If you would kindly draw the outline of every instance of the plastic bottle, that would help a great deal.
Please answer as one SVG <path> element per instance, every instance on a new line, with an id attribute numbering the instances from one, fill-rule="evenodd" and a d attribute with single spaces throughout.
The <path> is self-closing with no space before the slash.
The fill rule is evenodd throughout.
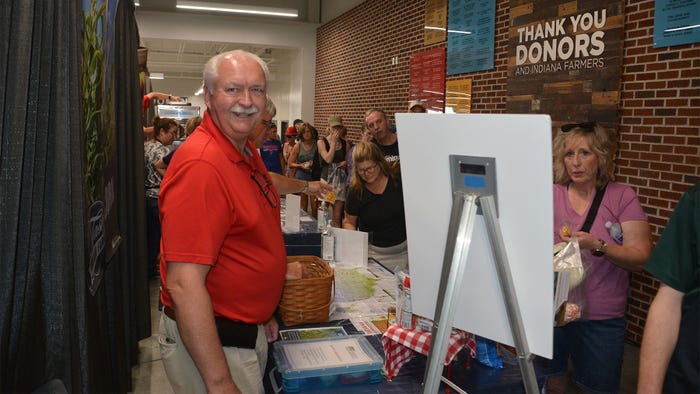
<path id="1" fill-rule="evenodd" d="M 321 240 L 322 238 L 321 251 L 322 259 L 333 265 L 334 261 L 335 247 L 335 238 L 330 229 L 330 213 L 326 202 L 322 202 L 318 209 L 318 223 L 319 229 L 322 233 Z"/>
<path id="2" fill-rule="evenodd" d="M 317 215 L 317 230 L 323 232 L 326 228 L 328 224 L 328 211 L 327 206 L 325 201 L 324 201 L 318 206 Z"/>
<path id="3" fill-rule="evenodd" d="M 406 277 L 404 280 L 403 289 L 405 300 L 403 303 L 403 307 L 400 313 L 402 316 L 401 320 L 401 324 L 403 328 L 412 329 L 414 328 L 413 322 L 412 305 L 411 298 L 410 277 Z"/>
<path id="4" fill-rule="evenodd" d="M 328 225 L 322 234 L 322 258 L 332 266 L 334 265 L 335 251 L 335 238 L 333 234 L 330 229 L 330 225 Z"/>
<path id="5" fill-rule="evenodd" d="M 623 236 L 621 227 L 620 223 L 613 223 L 609 221 L 605 223 L 605 227 L 607 228 L 612 239 L 618 244 L 622 244 L 623 242 Z"/>
<path id="6" fill-rule="evenodd" d="M 410 277 L 405 271 L 400 271 L 396 273 L 397 289 L 396 323 L 404 328 L 413 329 L 414 327 L 411 298 Z"/>

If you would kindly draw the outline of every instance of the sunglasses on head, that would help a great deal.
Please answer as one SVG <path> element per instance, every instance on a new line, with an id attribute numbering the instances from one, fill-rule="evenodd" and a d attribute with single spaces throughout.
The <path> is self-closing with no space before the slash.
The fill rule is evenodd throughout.
<path id="1" fill-rule="evenodd" d="M 587 132 L 594 132 L 597 124 L 596 122 L 584 122 L 582 123 L 576 123 L 566 124 L 561 126 L 561 131 L 565 133 L 566 133 L 576 128 L 580 128 Z"/>

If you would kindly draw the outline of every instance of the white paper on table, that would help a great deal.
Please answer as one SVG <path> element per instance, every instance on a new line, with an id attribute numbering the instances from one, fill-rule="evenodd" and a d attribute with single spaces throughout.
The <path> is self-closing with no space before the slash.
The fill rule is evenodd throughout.
<path id="1" fill-rule="evenodd" d="M 324 368 L 343 367 L 352 365 L 365 364 L 373 362 L 372 358 L 365 352 L 357 338 L 347 338 L 349 339 L 323 341 L 303 342 L 285 345 L 284 348 L 285 355 L 292 370 L 308 370 Z"/>
<path id="2" fill-rule="evenodd" d="M 366 267 L 368 256 L 368 233 L 360 231 L 350 230 L 339 228 L 331 227 L 331 231 L 335 238 L 335 245 L 334 260 L 336 264 L 348 267 L 353 267 L 357 266 Z"/>
<path id="3" fill-rule="evenodd" d="M 351 321 L 354 327 L 361 331 L 366 335 L 381 335 L 382 333 L 377 326 L 373 324 L 372 319 L 368 318 L 361 318 L 350 318 Z M 386 312 L 383 316 L 376 316 L 375 320 L 379 321 L 383 317 L 385 324 L 387 320 L 387 316 Z"/>
<path id="4" fill-rule="evenodd" d="M 286 199 L 285 208 L 285 218 L 284 229 L 291 232 L 298 232 L 300 229 L 300 196 L 293 194 L 287 194 L 285 198 Z"/>

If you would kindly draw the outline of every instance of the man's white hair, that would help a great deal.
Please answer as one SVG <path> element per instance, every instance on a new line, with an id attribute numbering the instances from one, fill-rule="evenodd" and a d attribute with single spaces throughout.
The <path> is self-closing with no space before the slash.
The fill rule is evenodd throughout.
<path id="1" fill-rule="evenodd" d="M 255 61 L 260 65 L 264 73 L 266 86 L 269 80 L 269 69 L 266 63 L 261 58 L 254 54 L 243 50 L 233 50 L 227 52 L 221 53 L 210 58 L 205 65 L 203 73 L 203 87 L 204 87 L 211 92 L 218 75 L 219 65 L 223 59 L 233 58 L 246 57 Z"/>

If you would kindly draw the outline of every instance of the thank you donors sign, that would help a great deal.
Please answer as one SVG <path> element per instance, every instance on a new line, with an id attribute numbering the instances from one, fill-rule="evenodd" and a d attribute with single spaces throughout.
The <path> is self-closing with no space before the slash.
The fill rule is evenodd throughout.
<path id="1" fill-rule="evenodd" d="M 569 70 L 600 68 L 604 67 L 604 59 L 602 55 L 605 49 L 604 37 L 605 33 L 602 29 L 605 25 L 606 19 L 606 9 L 602 9 L 561 18 L 543 23 L 521 27 L 517 29 L 518 41 L 516 48 L 516 75 Z M 567 33 L 565 26 L 569 27 L 571 34 Z"/>
<path id="2" fill-rule="evenodd" d="M 617 124 L 617 108 L 619 101 L 620 71 L 622 50 L 622 35 L 623 21 L 621 1 L 579 2 L 553 2 L 549 0 L 538 0 L 527 3 L 512 0 L 510 10 L 508 81 L 507 88 L 507 111 L 511 113 L 533 113 L 550 114 L 554 128 L 565 122 L 594 120 L 610 126 Z"/>

